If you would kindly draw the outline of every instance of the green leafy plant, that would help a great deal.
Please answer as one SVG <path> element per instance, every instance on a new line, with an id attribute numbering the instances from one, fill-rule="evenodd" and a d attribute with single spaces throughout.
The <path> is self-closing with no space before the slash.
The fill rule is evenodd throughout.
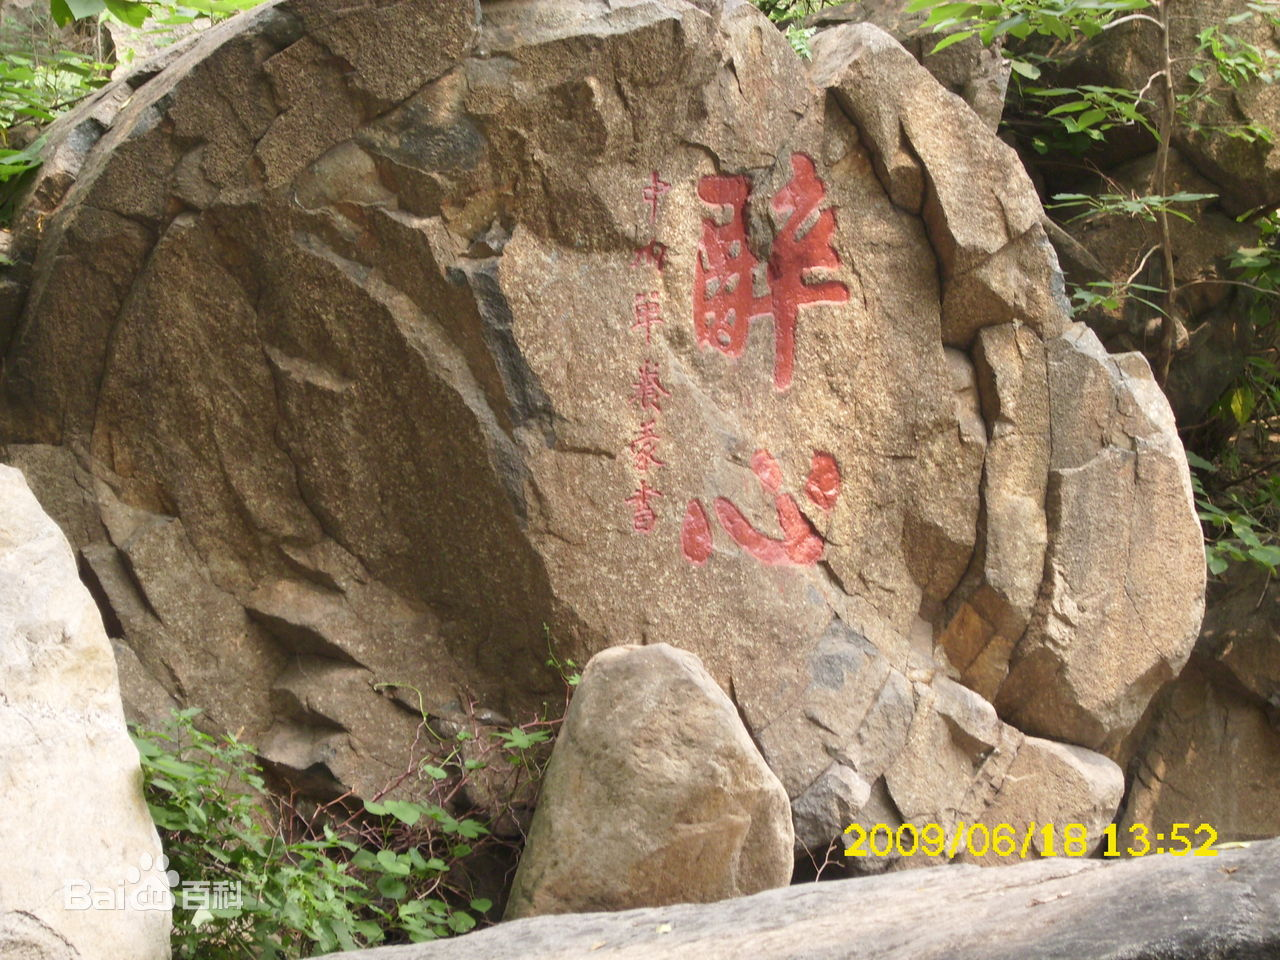
<path id="1" fill-rule="evenodd" d="M 1257 218 L 1259 245 L 1238 249 L 1231 261 L 1237 276 L 1233 283 L 1242 288 L 1247 298 L 1239 323 L 1250 331 L 1253 347 L 1240 374 L 1209 412 L 1217 435 L 1225 435 L 1225 441 L 1215 446 L 1213 462 L 1189 452 L 1199 515 L 1205 527 L 1207 563 L 1212 574 L 1224 573 L 1231 563 L 1251 563 L 1274 573 L 1280 563 L 1280 479 L 1275 471 L 1280 465 L 1280 325 L 1277 321 L 1276 293 L 1280 288 L 1280 212 L 1272 211 Z"/>
<path id="2" fill-rule="evenodd" d="M 1195 495 L 1206 538 L 1208 568 L 1217 575 L 1234 562 L 1254 563 L 1273 572 L 1280 561 L 1280 480 L 1275 473 L 1280 461 L 1273 453 L 1280 426 L 1280 349 L 1276 334 L 1276 294 L 1280 287 L 1279 225 L 1273 212 L 1251 211 L 1248 217 L 1259 225 L 1259 243 L 1236 252 L 1230 278 L 1179 278 L 1171 222 L 1195 220 L 1190 206 L 1213 201 L 1213 195 L 1170 189 L 1170 144 L 1175 136 L 1225 136 L 1266 147 L 1275 142 L 1274 132 L 1256 121 L 1224 121 L 1216 97 L 1249 84 L 1273 83 L 1280 74 L 1280 57 L 1241 38 L 1241 26 L 1263 17 L 1270 28 L 1280 25 L 1280 11 L 1274 3 L 1247 3 L 1243 11 L 1198 29 L 1192 54 L 1175 56 L 1171 42 L 1171 0 L 993 0 L 965 3 L 942 0 L 911 0 L 906 9 L 926 13 L 925 28 L 944 34 L 935 50 L 975 36 L 986 45 L 1000 40 L 1015 76 L 1011 91 L 1018 108 L 1008 127 L 1020 142 L 1058 166 L 1089 174 L 1087 153 L 1117 128 L 1141 129 L 1156 142 L 1155 160 L 1148 190 L 1124 194 L 1111 189 L 1057 194 L 1047 208 L 1075 219 L 1121 217 L 1155 224 L 1157 236 L 1128 276 L 1092 280 L 1070 291 L 1075 313 L 1097 310 L 1118 313 L 1134 303 L 1159 318 L 1159 338 L 1152 366 L 1163 385 L 1180 336 L 1180 300 L 1185 289 L 1207 283 L 1233 285 L 1249 292 L 1241 328 L 1253 342 L 1242 373 L 1212 409 L 1212 461 L 1193 455 Z M 1157 42 L 1155 72 L 1133 90 L 1100 85 L 1050 86 L 1031 83 L 1073 45 L 1126 23 Z"/>
<path id="3" fill-rule="evenodd" d="M 1022 125 L 1029 129 L 1028 139 L 1033 149 L 1040 155 L 1059 150 L 1079 155 L 1092 145 L 1103 141 L 1108 131 L 1114 128 L 1139 125 L 1155 136 L 1156 130 L 1141 109 L 1142 99 L 1140 91 L 1090 84 L 1073 87 L 1046 88 L 1024 84 L 1021 88 Z"/>
<path id="4" fill-rule="evenodd" d="M 1206 83 L 1211 68 L 1228 87 L 1238 88 L 1251 81 L 1275 82 L 1280 59 L 1274 50 L 1263 50 L 1227 32 L 1224 27 L 1239 25 L 1250 20 L 1257 14 L 1265 16 L 1274 24 L 1280 24 L 1280 17 L 1273 6 L 1250 4 L 1248 11 L 1227 18 L 1223 25 L 1209 26 L 1197 34 L 1198 51 L 1207 63 L 1198 63 L 1188 69 L 1187 75 L 1198 83 Z"/>
<path id="5" fill-rule="evenodd" d="M 1192 204 L 1215 199 L 1218 194 L 1178 192 L 1167 196 L 1153 195 L 1144 196 L 1112 194 L 1056 194 L 1052 203 L 1046 204 L 1046 209 L 1056 209 L 1085 208 L 1076 218 L 1097 214 L 1126 216 L 1155 223 L 1161 214 L 1170 214 L 1191 223 L 1195 220 L 1190 214 L 1178 209 L 1177 204 Z"/>
<path id="6" fill-rule="evenodd" d="M 150 42 L 159 47 L 176 38 L 177 32 L 192 25 L 205 26 L 257 5 L 263 0 L 184 0 L 180 3 L 133 0 L 49 0 L 49 18 L 0 22 L 0 223 L 9 220 L 11 201 L 28 175 L 40 165 L 44 139 L 38 131 L 109 81 L 115 64 L 104 50 L 103 27 L 112 22 L 143 31 Z M 78 22 L 92 25 L 78 33 L 66 28 Z M 121 59 L 127 62 L 133 55 L 128 48 Z"/>
<path id="7" fill-rule="evenodd" d="M 1253 496 L 1248 497 L 1230 492 L 1213 496 L 1206 491 L 1203 476 L 1217 474 L 1219 469 L 1216 465 L 1192 453 L 1187 454 L 1193 469 L 1192 480 L 1198 515 L 1206 529 L 1206 561 L 1210 573 L 1217 575 L 1225 572 L 1232 562 L 1246 562 L 1259 566 L 1274 574 L 1280 565 L 1280 538 L 1276 533 L 1277 514 L 1280 510 L 1280 477 L 1269 475 L 1263 478 Z"/>
<path id="8" fill-rule="evenodd" d="M 988 0 L 984 2 L 952 2 L 948 0 L 912 0 L 905 9 L 909 12 L 928 12 L 923 28 L 947 34 L 934 48 L 935 52 L 976 35 L 985 46 L 1005 36 L 1021 40 L 1039 36 L 1061 41 L 1091 37 L 1151 6 L 1150 0 Z M 1042 72 L 1034 59 L 1006 48 L 1005 53 L 1014 72 L 1027 79 L 1037 79 Z"/>
<path id="9" fill-rule="evenodd" d="M 1073 315 L 1077 316 L 1093 309 L 1100 309 L 1108 311 L 1119 311 L 1126 300 L 1134 300 L 1143 304 L 1157 312 L 1162 312 L 1163 308 L 1157 301 L 1143 294 L 1157 297 L 1164 292 L 1161 288 L 1128 280 L 1129 281 L 1092 281 L 1079 285 L 1073 285 L 1071 289 L 1071 299 Z"/>
<path id="10" fill-rule="evenodd" d="M 810 42 L 816 31 L 815 28 L 805 26 L 806 19 L 819 10 L 835 5 L 841 0 L 753 0 L 755 6 L 767 15 L 784 33 L 788 41 L 799 56 L 808 59 L 812 56 Z"/>
<path id="11" fill-rule="evenodd" d="M 570 688 L 575 687 L 580 683 L 582 674 L 579 668 L 579 664 L 572 659 L 568 658 L 561 660 L 553 648 L 549 629 L 544 624 L 544 630 L 546 634 L 548 657 L 544 663 L 548 666 L 554 668 L 560 675 L 566 686 Z"/>
<path id="12" fill-rule="evenodd" d="M 1227 18 L 1223 24 L 1206 27 L 1197 34 L 1197 55 L 1193 64 L 1185 69 L 1185 75 L 1193 84 L 1177 94 L 1177 106 L 1180 122 L 1192 134 L 1225 136 L 1251 143 L 1274 144 L 1274 131 L 1254 121 L 1240 122 L 1203 123 L 1198 118 L 1200 106 L 1218 106 L 1215 81 L 1223 87 L 1236 90 L 1249 83 L 1273 83 L 1280 75 L 1280 57 L 1273 49 L 1263 49 L 1230 33 L 1228 29 L 1262 16 L 1273 26 L 1280 25 L 1280 17 L 1275 6 L 1251 3 L 1245 11 Z"/>
<path id="13" fill-rule="evenodd" d="M 176 960 L 229 960 L 233 958 L 292 958 L 386 943 L 430 940 L 472 930 L 493 904 L 472 891 L 465 865 L 482 845 L 501 843 L 478 817 L 457 812 L 470 777 L 489 762 L 473 731 L 461 729 L 451 738 L 432 735 L 448 749 L 432 749 L 374 797 L 360 800 L 349 793 L 317 806 L 269 791 L 252 748 L 232 736 L 215 737 L 196 727 L 197 709 L 177 712 L 165 730 L 133 730 L 144 772 L 144 792 L 171 866 L 182 880 L 237 892 L 237 898 L 178 905 L 174 915 L 173 949 Z M 535 776 L 542 768 L 530 751 L 549 740 L 556 721 L 537 720 L 493 734 L 491 749 Z M 414 800 L 391 794 L 418 785 Z M 461 748 L 470 742 L 480 747 L 468 758 Z"/>
<path id="14" fill-rule="evenodd" d="M 189 22 L 203 16 L 214 22 L 259 4 L 264 0 L 182 0 L 181 4 L 152 0 L 50 0 L 50 15 L 59 26 L 64 26 L 76 20 L 91 18 L 111 17 L 122 24 L 141 29 L 148 21 L 169 19 L 175 17 L 184 18 Z"/>
<path id="15" fill-rule="evenodd" d="M 0 23 L 0 185 L 17 182 L 23 175 L 39 166 L 44 141 L 36 132 L 82 98 L 106 82 L 111 69 L 96 50 L 71 47 L 60 35 L 46 24 L 34 23 L 24 26 L 7 21 Z M 93 48 L 93 43 L 84 39 L 82 46 Z"/>
<path id="16" fill-rule="evenodd" d="M 534 750 L 539 744 L 547 743 L 551 738 L 550 730 L 543 729 L 529 730 L 521 727 L 512 727 L 508 730 L 495 732 L 491 735 L 501 742 L 502 748 L 508 752 L 508 761 L 512 764 L 522 766 L 530 775 L 541 776 L 541 758 L 535 755 Z"/>
<path id="17" fill-rule="evenodd" d="M 1070 221 L 1095 216 L 1122 216 L 1156 223 L 1161 216 L 1171 215 L 1192 223 L 1192 215 L 1177 208 L 1178 204 L 1196 204 L 1215 199 L 1215 194 L 1179 192 L 1168 196 L 1149 195 L 1145 196 L 1113 194 L 1057 194 L 1045 209 L 1058 210 L 1084 208 Z M 1127 300 L 1140 303 L 1161 316 L 1166 315 L 1167 304 L 1161 301 L 1167 292 L 1166 288 L 1138 282 L 1137 278 L 1154 248 L 1141 261 L 1137 270 L 1124 280 L 1087 282 L 1080 285 L 1072 285 L 1070 298 L 1075 316 L 1094 309 L 1119 312 Z"/>
<path id="18" fill-rule="evenodd" d="M 1255 298 L 1252 305 L 1252 318 L 1258 323 L 1267 323 L 1271 318 L 1270 309 L 1275 305 L 1275 296 L 1280 290 L 1280 210 L 1273 210 L 1257 218 L 1256 223 L 1259 232 L 1257 246 L 1239 248 L 1232 257 L 1231 265 L 1237 272 L 1238 282 L 1243 283 L 1261 296 Z M 1238 218 L 1243 221 L 1252 218 L 1258 211 L 1252 211 Z"/>

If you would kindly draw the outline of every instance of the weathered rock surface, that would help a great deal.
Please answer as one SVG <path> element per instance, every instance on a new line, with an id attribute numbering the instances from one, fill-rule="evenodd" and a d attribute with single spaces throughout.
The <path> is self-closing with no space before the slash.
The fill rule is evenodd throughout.
<path id="1" fill-rule="evenodd" d="M 138 755 L 126 731 L 111 648 L 92 598 L 78 579 L 74 555 L 56 524 L 43 512 L 17 469 L 0 465 L 0 769 L 3 773 L 5 815 L 0 822 L 0 861 L 5 864 L 0 890 L 0 956 L 28 958 L 168 958 L 170 908 L 150 894 L 169 895 L 163 872 L 151 866 L 160 853 L 159 840 L 142 796 Z"/>
<path id="2" fill-rule="evenodd" d="M 1091 853 L 1097 850 L 1102 840 L 1102 831 L 1113 821 L 1125 789 L 1124 774 L 1115 763 L 1081 747 L 1028 737 L 1009 766 L 1003 788 L 986 810 L 982 821 L 996 836 L 1017 837 L 1018 852 L 1002 855 L 993 850 L 980 857 L 966 851 L 960 858 L 986 865 L 997 862 L 1011 864 L 1029 855 L 1062 855 L 1068 824 L 1078 834 L 1082 826 L 1085 848 Z M 1046 834 L 1042 817 L 1046 810 L 1055 810 L 1060 818 Z M 1030 835 L 1032 839 L 1024 856 L 1020 844 Z M 1047 845 L 1051 833 L 1054 847 Z M 1078 845 L 1069 852 L 1078 854 Z"/>
<path id="3" fill-rule="evenodd" d="M 176 697 L 262 745 L 275 765 L 370 791 L 398 770 L 418 719 L 374 688 L 382 681 L 419 689 L 429 712 L 449 713 L 462 687 L 509 715 L 559 697 L 545 645 L 580 661 L 610 645 L 664 641 L 694 652 L 732 700 L 795 804 L 803 845 L 825 848 L 851 819 L 983 818 L 1027 734 L 1115 754 L 1154 691 L 1187 657 L 1199 612 L 1204 572 L 1183 459 L 1168 414 L 1140 358 L 1107 358 L 1069 317 L 1035 192 L 1012 151 L 890 37 L 867 23 L 822 31 L 807 66 L 750 4 L 583 0 L 348 7 L 331 0 L 281 0 L 210 31 L 154 75 L 144 68 L 68 120 L 14 243 L 32 278 L 21 317 L 6 316 L 0 439 L 71 534 L 114 630 L 135 655 L 129 703 L 160 705 Z M 1106 807 L 1111 794 L 1096 781 L 1092 794 L 1037 792 L 1036 820 Z"/>
<path id="4" fill-rule="evenodd" d="M 587 665 L 556 742 L 506 911 L 507 918 L 722 900 L 789 884 L 793 864 L 793 832 L 787 794 L 752 742 L 731 701 L 693 655 L 664 644 L 611 648 L 596 655 Z"/>
<path id="5" fill-rule="evenodd" d="M 1162 697 L 1154 713 L 1151 729 L 1138 756 L 1131 790 L 1120 826 L 1126 834 L 1137 823 L 1154 832 L 1167 832 L 1173 823 L 1189 823 L 1193 830 L 1207 824 L 1222 841 L 1273 836 L 1280 821 L 1280 734 L 1266 709 L 1259 703 L 1239 694 L 1231 685 L 1213 682 L 1214 672 L 1195 659 Z M 1199 841 L 1210 835 L 1202 832 Z"/>
<path id="6" fill-rule="evenodd" d="M 776 960 L 1012 960 L 1269 960 L 1280 953 L 1280 841 L 1272 840 L 1210 858 L 1157 856 L 1119 862 L 1058 858 L 991 872 L 959 865 L 889 876 L 798 885 L 724 903 L 520 920 L 454 940 L 341 954 L 344 960 L 563 960 L 698 958 L 732 960 L 745 956 Z"/>
<path id="7" fill-rule="evenodd" d="M 1009 674 L 996 692 L 995 703 L 1003 715 L 1029 732 L 1059 737 L 1119 755 L 1121 742 L 1140 719 L 1152 695 L 1179 672 L 1197 635 L 1204 605 L 1200 593 L 1189 603 L 1186 592 L 1190 580 L 1203 579 L 1203 549 L 1185 535 L 1184 515 L 1194 507 L 1184 456 L 1167 401 L 1139 355 L 1108 356 L 1091 331 L 1081 325 L 1046 346 L 1052 443 L 1048 474 L 1047 517 L 1056 534 L 1046 553 L 1046 577 L 1029 628 L 1011 657 Z"/>
<path id="8" fill-rule="evenodd" d="M 1273 576 L 1253 565 L 1233 566 L 1228 575 L 1214 585 L 1214 604 L 1210 615 L 1206 616 L 1196 651 L 1197 655 L 1213 659 L 1228 671 L 1231 679 L 1265 707 L 1280 711 L 1280 590 L 1275 585 Z"/>
<path id="9" fill-rule="evenodd" d="M 1135 354 L 1109 357 L 1090 330 L 1080 325 L 1044 346 L 1022 335 L 983 330 L 979 360 L 994 427 L 987 464 L 987 530 L 981 578 L 975 569 L 956 595 L 963 598 L 941 640 L 967 683 L 993 699 L 1002 716 L 1028 732 L 1064 739 L 1120 756 L 1121 746 L 1155 692 L 1181 669 L 1199 626 L 1203 599 L 1187 604 L 1186 583 L 1203 577 L 1201 545 L 1187 536 L 1182 518 L 1191 507 L 1192 495 L 1172 415 L 1144 360 Z M 1034 593 L 1025 573 L 1040 555 L 1042 529 L 1056 530 L 1043 551 L 1045 576 Z M 1134 643 L 1145 651 L 1142 657 L 1131 656 Z"/>
<path id="10" fill-rule="evenodd" d="M 1029 823 L 1084 823 L 1090 848 L 1096 845 L 1102 829 L 1113 819 L 1123 792 L 1123 773 L 1115 763 L 1089 750 L 1025 736 L 1014 727 L 1000 720 L 990 702 L 944 676 L 913 685 L 886 665 L 869 645 L 855 637 L 827 636 L 815 664 L 815 682 L 804 694 L 805 714 L 778 721 L 759 734 L 759 742 L 793 797 L 797 846 L 819 860 L 832 844 L 831 824 L 856 824 L 869 834 L 882 824 L 895 831 L 901 824 L 937 825 L 949 836 L 963 824 L 979 823 L 992 830 L 1004 823 L 1020 828 Z M 862 856 L 845 860 L 842 866 L 857 874 L 941 862 L 920 854 L 906 859 L 892 853 L 886 856 Z M 823 755 L 833 758 L 823 769 L 797 768 L 789 760 Z"/>
<path id="11" fill-rule="evenodd" d="M 0 954 L 9 960 L 79 960 L 80 955 L 67 939 L 29 913 L 22 911 L 9 911 L 0 914 Z"/>
<path id="12" fill-rule="evenodd" d="M 999 42 L 989 47 L 983 46 L 975 36 L 934 52 L 942 36 L 921 29 L 928 12 L 907 12 L 907 0 L 851 0 L 845 3 L 818 10 L 808 18 L 807 23 L 821 29 L 848 23 L 869 23 L 884 30 L 901 43 L 946 89 L 962 98 L 993 132 L 999 126 L 1010 76 L 1008 61 L 1001 55 Z"/>
<path id="13" fill-rule="evenodd" d="M 1167 831 L 1172 823 L 1209 824 L 1223 840 L 1245 840 L 1280 835 L 1280 654 L 1280 594 L 1264 571 L 1239 566 L 1211 591 L 1212 600 L 1193 657 L 1179 677 L 1156 698 L 1137 757 L 1122 827 L 1140 824 Z"/>

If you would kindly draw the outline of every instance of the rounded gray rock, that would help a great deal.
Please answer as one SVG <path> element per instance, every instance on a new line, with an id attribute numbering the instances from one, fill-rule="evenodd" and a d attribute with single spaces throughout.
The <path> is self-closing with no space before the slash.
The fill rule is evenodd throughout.
<path id="1" fill-rule="evenodd" d="M 615 646 L 596 655 L 587 666 L 554 750 L 506 914 L 507 918 L 722 900 L 787 885 L 792 871 L 793 828 L 786 791 L 756 749 L 733 704 L 694 655 L 665 644 Z"/>

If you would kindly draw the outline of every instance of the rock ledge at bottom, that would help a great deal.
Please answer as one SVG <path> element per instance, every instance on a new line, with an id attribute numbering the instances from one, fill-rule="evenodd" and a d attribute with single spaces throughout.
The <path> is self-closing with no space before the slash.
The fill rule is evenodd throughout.
<path id="1" fill-rule="evenodd" d="M 994 870 L 965 865 L 907 871 L 876 877 L 791 886 L 721 903 L 635 910 L 618 913 L 545 916 L 511 922 L 458 939 L 341 954 L 342 960 L 667 960 L 697 956 L 698 960 L 786 960 L 1080 960 L 1271 960 L 1280 955 L 1280 842 L 1278 838 L 1227 851 L 1214 858 L 1157 856 L 1112 863 L 1094 860 L 1050 859 Z"/>

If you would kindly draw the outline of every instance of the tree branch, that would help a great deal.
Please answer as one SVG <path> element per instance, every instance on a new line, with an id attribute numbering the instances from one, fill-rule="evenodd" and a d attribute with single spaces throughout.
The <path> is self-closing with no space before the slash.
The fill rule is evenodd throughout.
<path id="1" fill-rule="evenodd" d="M 1163 82 L 1161 86 L 1161 111 L 1157 152 L 1154 172 L 1154 192 L 1162 197 L 1170 195 L 1168 183 L 1171 143 L 1176 113 L 1176 96 L 1173 82 L 1171 44 L 1169 24 L 1168 0 L 1160 0 L 1158 9 L 1162 34 Z M 1165 290 L 1160 342 L 1154 372 L 1157 381 L 1162 387 L 1166 384 L 1176 342 L 1177 330 L 1176 308 L 1178 288 L 1168 209 L 1162 208 L 1156 212 L 1161 247 Z"/>
<path id="2" fill-rule="evenodd" d="M 1167 34 L 1167 27 L 1166 23 L 1147 14 L 1141 13 L 1133 13 L 1112 21 L 1104 26 L 1103 30 L 1109 30 L 1124 23 L 1141 20 L 1148 21 L 1154 24 Z"/>
<path id="3" fill-rule="evenodd" d="M 1274 289 L 1265 288 L 1243 281 L 1220 278 L 1201 278 L 1181 285 L 1182 289 L 1202 285 L 1227 285 L 1241 287 L 1268 296 L 1277 296 L 1280 292 Z"/>

